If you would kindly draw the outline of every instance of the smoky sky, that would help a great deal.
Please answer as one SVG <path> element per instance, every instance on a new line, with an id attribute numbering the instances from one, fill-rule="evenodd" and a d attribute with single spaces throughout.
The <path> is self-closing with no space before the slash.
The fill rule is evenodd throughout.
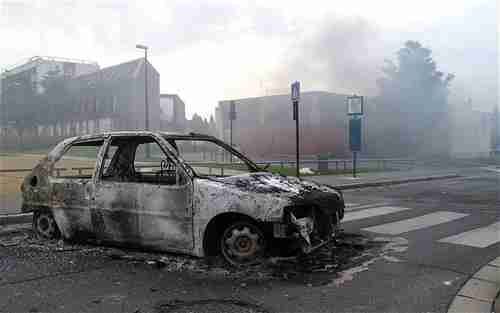
<path id="1" fill-rule="evenodd" d="M 376 80 L 381 74 L 384 58 L 395 59 L 397 50 L 408 40 L 416 40 L 431 49 L 440 70 L 457 75 L 452 84 L 451 100 L 463 104 L 470 97 L 474 106 L 484 111 L 489 110 L 498 98 L 498 42 L 497 5 L 495 0 L 460 1 L 450 0 L 435 3 L 431 0 L 421 0 L 422 4 L 411 3 L 403 5 L 397 1 L 381 1 L 376 4 L 354 0 L 329 3 L 311 0 L 307 2 L 270 1 L 256 0 L 251 2 L 222 0 L 146 1 L 90 0 L 86 1 L 68 0 L 34 1 L 24 0 L 0 0 L 0 36 L 4 44 L 0 50 L 0 69 L 32 56 L 45 55 L 94 60 L 104 67 L 139 58 L 141 52 L 134 48 L 137 43 L 149 45 L 151 62 L 160 73 L 161 93 L 177 93 L 186 103 L 188 116 L 196 112 L 206 117 L 213 114 L 219 100 L 263 95 L 262 88 L 288 90 L 291 81 L 300 80 L 304 90 L 320 90 L 341 93 L 377 94 Z"/>
<path id="2" fill-rule="evenodd" d="M 273 83 L 277 86 L 283 87 L 289 81 L 296 79 L 303 80 L 304 87 L 308 89 L 315 89 L 320 88 L 340 93 L 352 93 L 373 95 L 375 91 L 375 81 L 386 52 L 380 40 L 380 34 L 377 26 L 363 18 L 350 18 L 328 17 L 307 30 L 302 38 L 298 38 L 296 43 L 287 51 L 286 60 L 274 73 Z"/>

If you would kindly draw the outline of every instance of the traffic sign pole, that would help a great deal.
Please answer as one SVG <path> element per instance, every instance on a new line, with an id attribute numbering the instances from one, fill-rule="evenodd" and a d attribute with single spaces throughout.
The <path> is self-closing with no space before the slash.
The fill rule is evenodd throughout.
<path id="1" fill-rule="evenodd" d="M 300 160 L 299 151 L 299 118 L 298 101 L 296 101 L 293 103 L 294 111 L 294 117 L 296 125 L 296 176 L 299 177 L 300 177 L 299 166 L 299 158 Z"/>
<path id="2" fill-rule="evenodd" d="M 349 142 L 350 148 L 353 154 L 352 167 L 352 174 L 355 179 L 356 176 L 357 156 L 357 152 L 361 150 L 362 141 L 361 136 L 361 124 L 362 120 L 364 99 L 363 96 L 358 96 L 355 95 L 347 97 L 347 113 L 350 117 L 349 122 Z"/>
<path id="3" fill-rule="evenodd" d="M 353 151 L 353 166 L 352 173 L 354 178 L 356 178 L 356 166 L 357 156 L 357 152 L 355 151 Z"/>

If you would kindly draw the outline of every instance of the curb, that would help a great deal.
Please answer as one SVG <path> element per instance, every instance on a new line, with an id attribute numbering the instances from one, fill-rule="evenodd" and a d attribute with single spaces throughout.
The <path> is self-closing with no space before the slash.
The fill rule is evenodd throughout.
<path id="1" fill-rule="evenodd" d="M 33 217 L 33 213 L 22 213 L 20 214 L 10 214 L 0 215 L 0 226 L 12 224 L 30 223 L 32 221 Z"/>
<path id="2" fill-rule="evenodd" d="M 32 223 L 20 223 L 22 224 L 17 224 L 5 225 L 0 228 L 0 237 L 27 231 L 32 229 Z"/>
<path id="3" fill-rule="evenodd" d="M 401 179 L 390 180 L 374 181 L 376 182 L 356 183 L 352 184 L 334 185 L 333 187 L 337 189 L 343 190 L 373 187 L 401 184 L 412 182 L 428 181 L 435 180 L 455 178 L 461 177 L 461 175 L 455 174 L 451 174 L 449 175 L 438 175 L 422 177 L 409 178 Z"/>
<path id="4" fill-rule="evenodd" d="M 499 295 L 500 289 L 500 256 L 494 259 L 474 273 L 470 279 L 464 284 L 451 303 L 448 309 L 447 313 L 463 313 L 467 312 L 488 313 L 495 312 L 495 306 L 499 306 L 495 302 Z"/>

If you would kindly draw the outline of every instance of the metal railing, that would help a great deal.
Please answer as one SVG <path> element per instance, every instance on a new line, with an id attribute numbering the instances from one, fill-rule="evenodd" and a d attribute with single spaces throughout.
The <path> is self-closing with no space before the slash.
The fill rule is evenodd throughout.
<path id="1" fill-rule="evenodd" d="M 399 169 L 403 168 L 408 169 L 414 168 L 416 164 L 416 159 L 358 159 L 357 161 L 360 168 L 366 167 L 379 170 Z M 319 172 L 326 170 L 344 171 L 352 169 L 352 159 L 339 159 L 319 160 L 310 159 L 308 160 L 301 160 L 300 163 L 301 167 L 311 166 Z M 189 162 L 190 166 L 208 167 L 209 171 L 209 175 L 213 173 L 213 169 L 220 169 L 222 176 L 224 173 L 224 169 L 231 170 L 231 169 L 238 170 L 237 168 L 233 168 L 239 163 L 231 163 L 225 162 L 223 163 L 211 161 L 207 161 L 203 162 Z M 268 161 L 259 161 L 255 164 L 263 166 L 269 165 L 278 165 L 282 168 L 295 166 L 296 162 L 291 160 L 270 160 Z M 54 168 L 57 177 L 61 177 L 61 172 L 72 170 L 78 172 L 78 175 L 83 175 L 83 171 L 94 170 L 94 167 L 73 167 L 69 168 Z M 0 169 L 0 174 L 5 173 L 10 173 L 31 172 L 33 169 L 23 168 L 19 169 Z M 161 167 L 158 165 L 141 165 L 137 168 L 156 167 Z"/>

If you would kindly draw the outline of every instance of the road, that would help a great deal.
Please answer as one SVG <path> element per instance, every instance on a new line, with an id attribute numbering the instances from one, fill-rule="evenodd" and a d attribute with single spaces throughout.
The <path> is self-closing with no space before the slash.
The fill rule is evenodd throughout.
<path id="1" fill-rule="evenodd" d="M 181 256 L 163 255 L 163 262 L 154 262 L 160 255 L 115 249 L 24 240 L 6 247 L 0 246 L 0 312 L 226 312 L 445 312 L 453 297 L 471 274 L 500 254 L 500 210 L 500 178 L 499 173 L 478 169 L 461 178 L 346 191 L 345 198 L 348 206 L 343 229 L 348 234 L 362 234 L 364 242 L 373 244 L 372 248 L 363 248 L 336 273 L 331 271 L 303 274 L 287 271 L 284 276 L 275 268 L 271 271 L 257 269 L 232 271 L 216 266 L 209 266 L 203 261 Z"/>

